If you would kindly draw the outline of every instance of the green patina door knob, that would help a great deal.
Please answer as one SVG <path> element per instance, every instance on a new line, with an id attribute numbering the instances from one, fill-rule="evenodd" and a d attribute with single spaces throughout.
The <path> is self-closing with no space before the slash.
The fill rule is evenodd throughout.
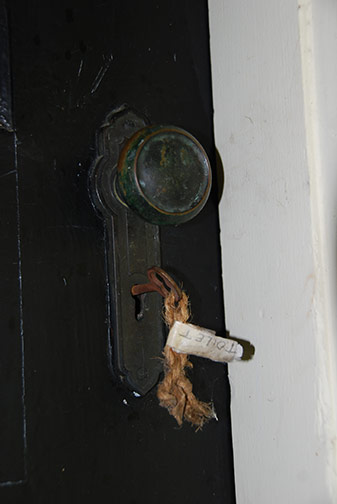
<path id="1" fill-rule="evenodd" d="M 184 130 L 173 126 L 148 126 L 138 131 L 128 140 L 121 153 L 118 164 L 117 186 L 119 194 L 126 205 L 144 219 L 154 224 L 161 225 L 176 225 L 188 221 L 199 213 L 204 206 L 208 198 L 211 186 L 211 170 L 209 161 L 205 151 L 198 141 L 190 134 Z"/>

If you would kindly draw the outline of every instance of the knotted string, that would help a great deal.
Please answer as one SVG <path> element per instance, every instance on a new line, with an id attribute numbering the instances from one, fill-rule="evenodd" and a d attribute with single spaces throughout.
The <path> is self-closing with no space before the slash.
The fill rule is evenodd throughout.
<path id="1" fill-rule="evenodd" d="M 193 393 L 192 388 L 192 384 L 185 373 L 185 369 L 194 367 L 186 354 L 176 352 L 166 345 L 163 352 L 164 358 L 164 380 L 158 385 L 157 394 L 161 406 L 166 408 L 169 412 L 176 420 L 180 426 L 184 419 L 199 429 L 209 420 L 214 417 L 214 413 L 212 405 L 198 400 Z M 164 317 L 166 323 L 170 329 L 175 321 L 187 322 L 190 316 L 188 297 L 183 291 L 180 301 L 176 304 L 174 293 L 172 289 L 165 299 L 164 310 Z"/>

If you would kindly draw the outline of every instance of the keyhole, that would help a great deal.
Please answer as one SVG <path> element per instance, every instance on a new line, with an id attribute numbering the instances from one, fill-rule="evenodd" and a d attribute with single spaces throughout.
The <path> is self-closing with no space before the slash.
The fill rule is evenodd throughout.
<path id="1" fill-rule="evenodd" d="M 145 298 L 146 294 L 140 294 L 142 295 L 134 296 L 135 302 L 135 317 L 137 321 L 141 321 L 144 317 L 145 311 Z"/>

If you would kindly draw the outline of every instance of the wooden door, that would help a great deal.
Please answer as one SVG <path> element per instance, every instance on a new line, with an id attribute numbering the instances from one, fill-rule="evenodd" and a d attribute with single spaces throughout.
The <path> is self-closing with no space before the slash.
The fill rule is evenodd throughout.
<path id="1" fill-rule="evenodd" d="M 14 0 L 7 4 L 13 129 L 4 123 L 0 133 L 1 231 L 0 434 L 0 503 L 74 503 L 79 502 L 118 503 L 234 503 L 234 492 L 227 369 L 224 365 L 193 358 L 192 379 L 196 396 L 213 403 L 218 417 L 197 433 L 189 424 L 180 428 L 158 403 L 155 388 L 140 399 L 113 380 L 108 365 L 109 318 L 107 294 L 106 254 L 107 246 L 103 222 L 94 210 L 88 194 L 88 172 L 95 156 L 95 134 L 106 114 L 124 102 L 147 116 L 154 123 L 175 124 L 193 133 L 203 145 L 215 167 L 212 122 L 207 6 L 205 1 L 92 1 L 26 2 Z M 217 188 L 214 182 L 210 200 L 198 217 L 186 224 L 161 229 L 162 266 L 183 284 L 190 297 L 194 322 L 224 334 L 224 324 L 217 208 Z M 7 32 L 2 22 L 3 41 Z"/>

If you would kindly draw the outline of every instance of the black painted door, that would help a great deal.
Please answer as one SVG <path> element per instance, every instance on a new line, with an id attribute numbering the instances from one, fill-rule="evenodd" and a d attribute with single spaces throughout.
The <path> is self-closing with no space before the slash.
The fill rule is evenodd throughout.
<path id="1" fill-rule="evenodd" d="M 88 172 L 95 155 L 95 134 L 107 112 L 125 102 L 151 119 L 152 123 L 174 124 L 190 131 L 203 144 L 214 167 L 214 155 L 208 38 L 207 4 L 204 0 L 138 1 L 123 0 L 66 2 L 8 1 L 8 38 L 11 76 L 12 108 L 5 110 L 9 83 L 6 67 L 6 24 L 2 13 L 2 129 L 0 133 L 1 242 L 0 281 L 0 503 L 74 503 L 78 502 L 153 503 L 234 503 L 234 494 L 227 371 L 224 365 L 193 358 L 194 367 L 191 375 L 197 397 L 213 402 L 218 417 L 197 433 L 189 424 L 178 429 L 174 419 L 158 404 L 155 389 L 139 399 L 112 379 L 107 363 L 107 348 L 110 328 L 107 297 L 106 254 L 107 248 L 102 221 L 92 207 L 88 194 Z M 188 224 L 161 229 L 162 266 L 183 284 L 190 297 L 194 322 L 224 334 L 224 324 L 217 212 L 217 191 L 215 183 L 211 197 L 202 213 Z M 11 111 L 14 131 L 10 131 Z"/>

